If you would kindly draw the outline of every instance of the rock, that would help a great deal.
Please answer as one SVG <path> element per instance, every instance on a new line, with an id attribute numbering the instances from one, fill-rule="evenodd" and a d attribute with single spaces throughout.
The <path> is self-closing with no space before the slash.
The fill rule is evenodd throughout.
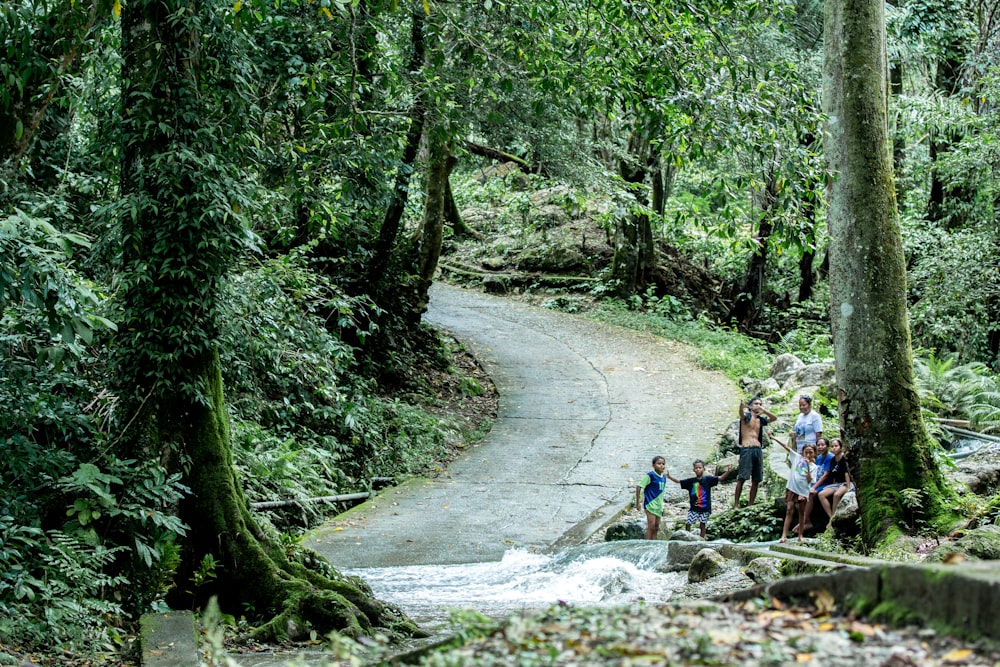
<path id="1" fill-rule="evenodd" d="M 693 542 L 698 541 L 703 542 L 706 540 L 700 536 L 700 534 L 684 530 L 679 530 L 672 532 L 668 539 L 672 541 Z"/>
<path id="2" fill-rule="evenodd" d="M 806 365 L 799 358 L 794 355 L 789 353 L 785 353 L 777 356 L 774 360 L 771 367 L 771 378 L 782 385 L 784 385 L 786 380 Z"/>
<path id="3" fill-rule="evenodd" d="M 966 485 L 972 493 L 979 495 L 992 495 L 1000 485 L 1000 464 L 994 463 L 985 465 L 977 463 L 972 465 L 962 462 L 958 467 L 958 472 L 952 474 L 953 479 Z"/>
<path id="4" fill-rule="evenodd" d="M 519 270 L 530 272 L 535 271 L 558 273 L 568 273 L 579 269 L 585 265 L 587 258 L 577 250 L 573 248 L 557 247 L 540 247 L 525 250 L 515 264 Z"/>
<path id="5" fill-rule="evenodd" d="M 694 583 L 703 582 L 723 572 L 724 566 L 726 559 L 714 549 L 706 548 L 699 551 L 692 560 L 688 572 L 688 583 Z"/>
<path id="6" fill-rule="evenodd" d="M 791 373 L 782 385 L 785 389 L 799 387 L 832 387 L 835 383 L 835 369 L 833 364 L 823 363 L 816 363 L 802 366 Z"/>
<path id="7" fill-rule="evenodd" d="M 842 536 L 856 535 L 859 531 L 860 525 L 860 515 L 856 492 L 853 490 L 845 494 L 838 506 L 831 523 L 838 534 Z"/>
<path id="8" fill-rule="evenodd" d="M 509 174 L 520 171 L 519 165 L 512 161 L 493 165 L 481 170 L 476 179 L 481 185 L 491 178 L 503 178 Z"/>
<path id="9" fill-rule="evenodd" d="M 15 665 L 19 662 L 15 657 L 11 655 L 6 653 L 0 652 L 0 665 Z"/>
<path id="10" fill-rule="evenodd" d="M 986 525 L 966 532 L 960 537 L 952 542 L 945 543 L 935 548 L 928 554 L 927 561 L 942 561 L 951 554 L 960 553 L 971 559 L 982 560 L 1000 560 L 1000 526 L 992 525 Z"/>
<path id="11" fill-rule="evenodd" d="M 614 524 L 607 529 L 605 535 L 605 541 L 636 540 L 644 539 L 646 526 L 644 521 L 634 521 L 632 522 Z"/>
<path id="12" fill-rule="evenodd" d="M 779 383 L 776 379 L 770 377 L 763 380 L 754 380 L 746 377 L 742 381 L 743 386 L 747 395 L 751 397 L 756 396 L 765 396 L 780 391 L 781 387 Z"/>
<path id="13" fill-rule="evenodd" d="M 716 476 L 720 476 L 732 467 L 733 472 L 730 475 L 723 483 L 735 482 L 736 478 L 736 474 L 738 470 L 739 462 L 739 456 L 735 455 L 719 459 L 710 465 L 715 469 L 710 473 Z"/>
<path id="14" fill-rule="evenodd" d="M 781 569 L 782 559 L 776 558 L 761 557 L 754 559 L 748 563 L 743 573 L 757 584 L 764 584 L 776 581 L 782 578 Z"/>
<path id="15" fill-rule="evenodd" d="M 506 294 L 508 291 L 507 281 L 503 277 L 497 276 L 488 276 L 483 279 L 483 288 L 486 293 L 495 294 Z"/>
<path id="16" fill-rule="evenodd" d="M 723 547 L 723 543 L 707 542 L 702 540 L 699 536 L 695 541 L 668 541 L 668 564 L 664 571 L 682 571 L 688 569 L 697 554 L 701 551 L 706 549 L 719 550 Z"/>

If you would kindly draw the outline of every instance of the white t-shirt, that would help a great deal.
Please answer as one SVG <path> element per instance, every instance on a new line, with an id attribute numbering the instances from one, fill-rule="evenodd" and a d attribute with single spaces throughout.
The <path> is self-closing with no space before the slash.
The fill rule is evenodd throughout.
<path id="1" fill-rule="evenodd" d="M 810 491 L 810 486 L 816 482 L 817 478 L 818 466 L 814 463 L 809 461 L 797 453 L 791 455 L 792 461 L 786 488 L 798 495 L 808 498 Z M 809 478 L 807 481 L 806 474 L 808 470 Z"/>
<path id="2" fill-rule="evenodd" d="M 799 454 L 801 454 L 802 449 L 807 443 L 816 445 L 817 433 L 822 432 L 823 428 L 822 420 L 819 414 L 814 410 L 810 410 L 810 412 L 805 414 L 800 413 L 794 426 L 794 430 L 796 437 L 796 447 Z"/>

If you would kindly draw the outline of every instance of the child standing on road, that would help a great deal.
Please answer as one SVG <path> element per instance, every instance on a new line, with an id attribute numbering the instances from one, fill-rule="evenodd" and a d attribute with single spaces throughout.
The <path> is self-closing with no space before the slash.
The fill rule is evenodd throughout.
<path id="1" fill-rule="evenodd" d="M 793 517 L 797 511 L 798 517 L 797 531 L 799 543 L 803 541 L 803 537 L 805 522 L 805 508 L 810 492 L 810 487 L 816 479 L 817 467 L 815 463 L 815 446 L 811 444 L 804 444 L 801 455 L 776 437 L 772 436 L 773 440 L 779 443 L 791 456 L 791 464 L 786 489 L 786 514 L 783 526 L 782 536 L 778 542 L 786 542 Z"/>
<path id="2" fill-rule="evenodd" d="M 698 522 L 700 529 L 700 534 L 702 538 L 706 537 L 707 522 L 711 513 L 711 489 L 730 475 L 733 470 L 730 466 L 722 476 L 704 475 L 705 463 L 699 459 L 693 462 L 694 477 L 679 480 L 666 473 L 666 478 L 676 483 L 689 492 L 689 509 L 686 522 L 686 530 L 690 531 L 692 525 Z"/>
<path id="3" fill-rule="evenodd" d="M 657 455 L 652 458 L 652 464 L 653 470 L 647 473 L 636 487 L 636 508 L 644 508 L 647 524 L 645 535 L 645 540 L 653 540 L 657 539 L 663 512 L 663 498 L 666 480 L 663 474 L 665 469 L 665 460 L 663 456 Z"/>

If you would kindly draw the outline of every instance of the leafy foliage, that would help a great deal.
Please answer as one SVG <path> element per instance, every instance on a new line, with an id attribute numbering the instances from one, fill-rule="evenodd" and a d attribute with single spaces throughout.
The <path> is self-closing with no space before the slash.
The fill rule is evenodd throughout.
<path id="1" fill-rule="evenodd" d="M 740 509 L 726 511 L 712 517 L 712 521 L 707 524 L 707 538 L 711 540 L 718 539 L 727 539 L 738 542 L 756 542 L 776 540 L 780 537 L 785 513 L 784 505 L 777 511 L 772 503 L 760 502 Z"/>

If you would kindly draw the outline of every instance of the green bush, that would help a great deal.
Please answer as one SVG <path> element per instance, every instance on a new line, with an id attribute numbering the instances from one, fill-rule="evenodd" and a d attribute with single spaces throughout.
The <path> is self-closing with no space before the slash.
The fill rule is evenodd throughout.
<path id="1" fill-rule="evenodd" d="M 707 539 L 726 539 L 736 542 L 759 542 L 777 540 L 781 534 L 785 513 L 784 504 L 778 509 L 775 504 L 764 499 L 759 499 L 757 503 L 738 509 L 731 509 L 713 516 L 711 521 L 707 524 Z"/>

